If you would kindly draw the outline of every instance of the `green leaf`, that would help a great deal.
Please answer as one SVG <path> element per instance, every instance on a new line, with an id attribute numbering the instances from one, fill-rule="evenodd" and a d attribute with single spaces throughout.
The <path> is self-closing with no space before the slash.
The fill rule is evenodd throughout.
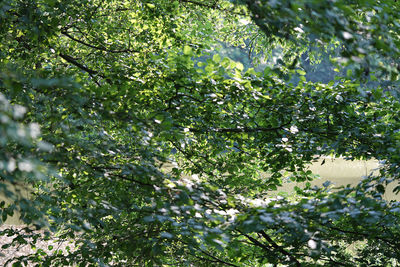
<path id="1" fill-rule="evenodd" d="M 239 71 L 243 71 L 244 69 L 244 67 L 242 63 L 240 62 L 236 62 L 236 66 L 235 66 Z"/>
<path id="2" fill-rule="evenodd" d="M 297 69 L 296 71 L 298 74 L 303 76 L 307 74 L 306 73 L 304 70 Z"/>
<path id="3" fill-rule="evenodd" d="M 150 3 L 148 3 L 145 5 L 151 9 L 154 9 L 155 7 L 155 5 Z"/>
<path id="4" fill-rule="evenodd" d="M 221 60 L 221 56 L 218 54 L 214 54 L 213 56 L 213 60 L 215 63 L 219 63 Z"/>
<path id="5" fill-rule="evenodd" d="M 185 44 L 183 52 L 185 55 L 189 55 L 189 56 L 193 55 L 193 52 L 191 47 L 186 45 Z"/>

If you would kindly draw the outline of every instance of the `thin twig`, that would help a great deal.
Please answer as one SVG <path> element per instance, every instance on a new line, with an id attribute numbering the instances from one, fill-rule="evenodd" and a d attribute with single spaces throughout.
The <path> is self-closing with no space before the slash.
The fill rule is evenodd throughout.
<path id="1" fill-rule="evenodd" d="M 68 32 L 64 31 L 61 33 L 66 36 L 72 40 L 77 42 L 81 44 L 94 49 L 99 50 L 106 52 L 113 53 L 138 53 L 141 51 L 129 49 L 116 50 L 108 49 L 104 47 L 95 46 L 85 42 L 69 34 Z"/>
<path id="2" fill-rule="evenodd" d="M 267 235 L 265 231 L 261 231 L 259 232 L 271 245 L 271 246 L 278 250 L 278 251 L 284 255 L 288 256 L 291 260 L 293 262 L 297 265 L 295 266 L 301 266 L 300 262 L 291 254 L 285 250 L 274 241 L 273 241 L 271 237 Z"/>
<path id="3" fill-rule="evenodd" d="M 232 9 L 232 10 L 222 8 L 219 6 L 218 6 L 216 2 L 213 4 L 212 5 L 203 3 L 204 2 L 189 0 L 180 0 L 180 2 L 189 3 L 198 6 L 211 9 L 217 10 L 230 13 L 231 14 L 233 14 L 243 16 L 247 16 L 248 14 L 240 12 L 237 12 Z"/>

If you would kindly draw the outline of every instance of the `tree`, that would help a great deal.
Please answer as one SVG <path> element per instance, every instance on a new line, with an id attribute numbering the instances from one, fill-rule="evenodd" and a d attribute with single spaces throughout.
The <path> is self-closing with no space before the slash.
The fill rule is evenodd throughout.
<path id="1" fill-rule="evenodd" d="M 0 3 L 1 37 L 1 74 L 1 90 L 13 104 L 27 107 L 24 123 L 40 123 L 42 140 L 52 144 L 52 152 L 29 147 L 28 151 L 51 170 L 43 170 L 50 182 L 37 179 L 31 182 L 35 189 L 36 208 L 24 205 L 26 222 L 47 227 L 61 239 L 73 239 L 76 246 L 65 255 L 61 253 L 46 254 L 42 251 L 15 260 L 22 262 L 36 262 L 45 265 L 70 265 L 76 263 L 89 266 L 172 265 L 205 265 L 254 266 L 266 264 L 309 265 L 368 265 L 397 264 L 400 257 L 399 230 L 399 203 L 383 201 L 382 196 L 389 182 L 395 182 L 399 175 L 399 101 L 393 88 L 372 87 L 368 79 L 388 80 L 396 87 L 398 71 L 398 3 L 389 1 L 222 1 L 98 1 L 11 0 Z M 297 188 L 294 197 L 276 197 L 276 191 L 288 175 L 292 181 L 310 181 L 314 175 L 306 169 L 307 164 L 324 155 L 342 156 L 348 159 L 378 159 L 383 163 L 378 175 L 371 175 L 356 185 L 331 191 L 328 184 L 321 188 Z M 337 69 L 347 67 L 355 71 L 347 77 L 339 77 L 326 84 L 308 81 L 298 61 L 311 45 L 323 49 L 335 48 L 341 56 L 336 59 Z M 213 49 L 220 41 L 228 45 L 248 44 L 257 52 L 279 45 L 284 53 L 274 66 L 268 67 L 261 73 L 221 56 Z M 12 145 L 20 154 L 27 149 Z M 9 180 L 15 177 L 11 173 L 2 179 Z M 357 247 L 347 251 L 349 245 Z"/>

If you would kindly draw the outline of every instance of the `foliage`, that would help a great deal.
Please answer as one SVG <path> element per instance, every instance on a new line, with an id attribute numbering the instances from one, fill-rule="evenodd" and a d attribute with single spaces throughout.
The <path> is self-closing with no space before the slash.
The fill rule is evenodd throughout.
<path id="1" fill-rule="evenodd" d="M 15 211 L 19 212 L 22 220 L 26 223 L 30 224 L 34 223 L 40 225 L 44 223 L 40 218 L 44 215 L 35 207 L 35 203 L 26 198 L 27 192 L 31 190 L 30 186 L 43 181 L 47 181 L 46 175 L 51 173 L 47 167 L 40 162 L 36 157 L 38 153 L 51 151 L 51 145 L 39 139 L 40 131 L 39 125 L 36 123 L 25 124 L 21 122 L 27 111 L 25 107 L 18 105 L 11 105 L 4 95 L 0 93 L 0 142 L 1 146 L 0 169 L 0 192 L 2 197 L 6 199 L 8 203 L 2 199 L 0 206 L 1 222 L 5 222 L 8 216 L 12 216 Z M 1 79 L 1 88 L 14 88 L 19 85 L 15 83 L 12 78 L 16 74 L 11 72 L 2 72 Z"/>
<path id="2" fill-rule="evenodd" d="M 388 184 L 398 180 L 400 155 L 400 104 L 393 90 L 372 84 L 365 88 L 366 77 L 390 81 L 396 86 L 398 70 L 398 3 L 391 1 L 199 1 L 46 0 L 8 1 L 0 3 L 1 90 L 14 106 L 3 103 L 1 131 L 8 133 L 2 138 L 3 166 L 9 166 L 12 160 L 35 157 L 38 162 L 30 172 L 19 163 L 17 171 L 3 170 L 1 178 L 8 181 L 27 179 L 35 189 L 35 205 L 9 206 L 22 210 L 27 224 L 46 225 L 60 240 L 73 239 L 77 247 L 66 254 L 39 251 L 16 261 L 56 266 L 79 264 L 87 266 L 199 265 L 260 266 L 265 264 L 310 265 L 380 265 L 389 261 L 395 265 L 400 257 L 399 203 L 381 198 Z M 314 176 L 307 168 L 308 163 L 327 155 L 356 159 L 377 159 L 383 163 L 379 173 L 365 178 L 359 185 L 332 190 L 327 183 L 323 188 L 296 187 L 296 195 L 290 198 L 273 197 L 286 178 L 296 182 L 311 181 Z M 299 61 L 311 45 L 326 49 L 334 47 L 338 55 L 336 67 L 353 69 L 353 74 L 324 83 L 307 80 Z M 220 55 L 214 48 L 222 44 L 227 47 L 240 44 L 250 47 L 250 54 L 281 47 L 284 56 L 260 72 Z M 15 127 L 24 127 L 13 120 L 41 125 L 41 137 L 15 134 Z M 23 106 L 28 109 L 24 118 L 12 116 Z M 358 247 L 350 251 L 344 248 L 354 245 Z"/>

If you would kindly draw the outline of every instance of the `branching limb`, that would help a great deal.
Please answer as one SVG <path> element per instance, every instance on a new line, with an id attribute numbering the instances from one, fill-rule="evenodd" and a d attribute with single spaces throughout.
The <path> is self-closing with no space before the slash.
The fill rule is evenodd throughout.
<path id="1" fill-rule="evenodd" d="M 218 258 L 203 250 L 199 248 L 197 248 L 200 252 L 209 257 L 213 259 L 214 259 L 215 262 L 221 263 L 228 266 L 232 266 L 237 267 L 238 265 L 233 264 L 222 260 Z"/>
<path id="2" fill-rule="evenodd" d="M 60 53 L 60 57 L 82 70 L 86 72 L 91 75 L 95 75 L 98 74 L 98 71 L 96 71 L 87 67 L 80 63 L 74 58 L 68 55 Z"/>
<path id="3" fill-rule="evenodd" d="M 141 51 L 130 49 L 126 49 L 116 50 L 108 49 L 104 47 L 96 46 L 83 41 L 79 39 L 78 39 L 67 32 L 63 30 L 62 34 L 67 37 L 74 41 L 75 41 L 90 48 L 106 52 L 111 53 L 138 53 Z"/>
<path id="4" fill-rule="evenodd" d="M 291 254 L 284 249 L 280 246 L 274 241 L 273 241 L 271 237 L 264 232 L 266 231 L 260 231 L 259 233 L 264 237 L 266 241 L 268 241 L 271 245 L 271 246 L 277 250 L 282 254 L 289 257 L 291 261 L 295 263 L 297 267 L 298 266 L 301 266 L 300 262 Z"/>

